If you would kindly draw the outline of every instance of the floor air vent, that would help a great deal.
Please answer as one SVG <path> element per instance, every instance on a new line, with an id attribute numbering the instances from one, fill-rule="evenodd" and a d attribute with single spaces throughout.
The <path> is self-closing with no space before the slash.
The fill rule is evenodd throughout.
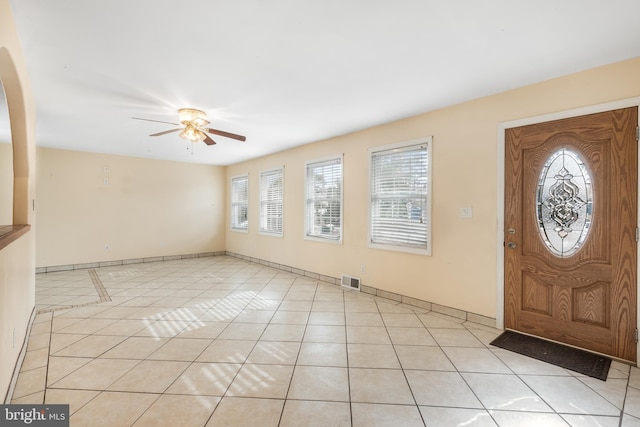
<path id="1" fill-rule="evenodd" d="M 341 278 L 341 286 L 356 290 L 360 290 L 360 278 L 350 276 L 346 275 L 342 275 Z"/>

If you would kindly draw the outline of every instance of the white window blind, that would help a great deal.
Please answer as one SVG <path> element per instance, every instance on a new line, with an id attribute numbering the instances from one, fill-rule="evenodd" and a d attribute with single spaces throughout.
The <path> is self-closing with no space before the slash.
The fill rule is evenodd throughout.
<path id="1" fill-rule="evenodd" d="M 246 231 L 248 230 L 248 193 L 249 189 L 248 186 L 248 175 L 242 175 L 244 176 L 233 177 L 231 181 L 231 226 L 233 230 Z"/>
<path id="2" fill-rule="evenodd" d="M 307 237 L 340 241 L 342 237 L 342 156 L 329 159 L 308 162 L 306 166 L 305 193 L 305 232 Z"/>
<path id="3" fill-rule="evenodd" d="M 370 245 L 389 249 L 413 251 L 430 255 L 430 195 L 429 186 L 430 150 L 431 138 L 370 150 Z"/>
<path id="4" fill-rule="evenodd" d="M 260 232 L 279 235 L 283 235 L 283 177 L 284 169 L 280 168 L 270 171 L 262 172 L 260 178 Z"/>

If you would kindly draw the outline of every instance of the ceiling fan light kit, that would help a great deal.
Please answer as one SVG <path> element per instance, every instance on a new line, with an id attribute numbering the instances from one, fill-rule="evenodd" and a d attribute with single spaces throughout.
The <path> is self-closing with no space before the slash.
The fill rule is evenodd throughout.
<path id="1" fill-rule="evenodd" d="M 206 113 L 200 110 L 192 108 L 183 108 L 178 110 L 178 116 L 181 124 L 134 117 L 133 119 L 163 123 L 179 126 L 178 128 L 152 134 L 149 136 L 158 136 L 180 131 L 179 136 L 183 139 L 192 143 L 203 141 L 208 145 L 214 145 L 217 143 L 207 134 L 209 133 L 241 141 L 245 141 L 247 137 L 211 128 L 206 128 L 210 123 L 206 118 Z"/>
<path id="2" fill-rule="evenodd" d="M 197 128 L 191 124 L 186 124 L 185 127 L 179 135 L 182 138 L 188 141 L 193 143 L 206 140 L 206 135 Z"/>

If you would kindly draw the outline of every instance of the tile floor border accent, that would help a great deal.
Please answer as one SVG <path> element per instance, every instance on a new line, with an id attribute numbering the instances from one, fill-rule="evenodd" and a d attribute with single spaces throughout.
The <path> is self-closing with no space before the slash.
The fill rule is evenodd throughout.
<path id="1" fill-rule="evenodd" d="M 46 308 L 37 309 L 37 314 L 46 313 L 61 310 L 66 310 L 76 308 L 89 306 L 111 301 L 111 298 L 108 293 L 98 275 L 95 269 L 92 268 L 87 270 L 92 283 L 96 291 L 98 300 L 73 304 L 50 306 Z"/>
<path id="2" fill-rule="evenodd" d="M 273 262 L 228 251 L 217 251 L 194 254 L 162 256 L 89 263 L 41 267 L 36 269 L 37 274 L 84 269 L 89 269 L 152 262 L 157 262 L 217 256 L 229 256 L 283 271 L 296 274 L 339 286 L 341 285 L 341 279 Z M 361 282 L 361 292 L 428 310 L 491 327 L 496 327 L 496 319 L 494 318 L 442 305 L 392 292 L 382 290 L 365 284 Z"/>
<path id="3" fill-rule="evenodd" d="M 99 302 L 107 302 L 112 300 L 104 286 L 102 282 L 95 269 L 89 269 L 89 274 L 98 294 L 99 298 Z"/>
<path id="4" fill-rule="evenodd" d="M 640 427 L 640 369 L 614 361 L 606 383 L 490 346 L 500 330 L 366 293 L 356 292 L 317 280 L 230 257 L 221 257 L 104 268 L 97 271 L 112 300 L 92 306 L 37 314 L 31 327 L 25 356 L 12 397 L 12 403 L 38 404 L 70 403 L 72 426 L 113 427 L 172 426 L 211 427 L 220 425 L 273 427 L 310 426 L 451 426 L 456 425 L 506 427 L 527 425 L 577 427 Z M 95 291 L 86 271 L 70 271 L 36 276 L 36 303 L 72 304 Z"/>

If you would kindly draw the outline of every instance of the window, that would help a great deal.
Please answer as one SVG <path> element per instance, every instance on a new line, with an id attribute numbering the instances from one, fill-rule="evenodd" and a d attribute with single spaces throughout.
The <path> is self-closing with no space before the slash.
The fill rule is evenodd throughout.
<path id="1" fill-rule="evenodd" d="M 306 238 L 321 239 L 328 241 L 341 242 L 342 238 L 342 156 L 313 161 L 306 163 L 305 194 L 305 234 Z"/>
<path id="2" fill-rule="evenodd" d="M 231 226 L 232 230 L 241 231 L 248 231 L 248 175 L 242 175 L 244 176 L 233 177 L 231 181 Z"/>
<path id="3" fill-rule="evenodd" d="M 370 149 L 370 246 L 376 248 L 409 252 L 430 255 L 431 251 L 430 172 L 432 137 Z"/>
<path id="4" fill-rule="evenodd" d="M 281 236 L 283 235 L 283 181 L 284 167 L 270 171 L 262 172 L 260 176 L 260 232 L 270 234 Z"/>

